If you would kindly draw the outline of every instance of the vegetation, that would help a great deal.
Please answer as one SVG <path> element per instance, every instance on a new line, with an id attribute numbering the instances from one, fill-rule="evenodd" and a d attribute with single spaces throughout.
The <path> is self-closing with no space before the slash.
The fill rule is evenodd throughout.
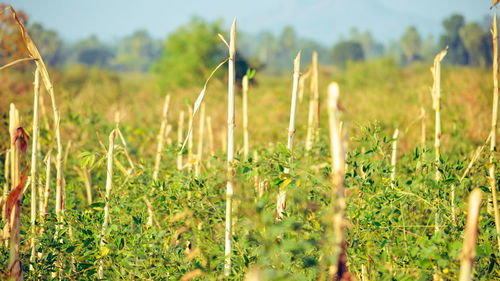
<path id="1" fill-rule="evenodd" d="M 78 279 L 141 280 L 322 280 L 338 276 L 368 280 L 454 280 L 473 276 L 475 280 L 500 280 L 499 248 L 495 217 L 487 199 L 498 180 L 499 157 L 492 140 L 497 125 L 492 123 L 492 91 L 498 92 L 488 68 L 445 64 L 459 44 L 449 45 L 448 53 L 441 52 L 431 73 L 423 51 L 409 47 L 416 42 L 417 30 L 409 29 L 406 39 L 412 64 L 402 69 L 394 58 L 376 58 L 377 43 L 348 41 L 365 60 L 347 59 L 337 61 L 343 68 L 317 64 L 315 54 L 310 68 L 308 56 L 297 56 L 293 75 L 291 65 L 286 75 L 259 75 L 258 83 L 244 86 L 248 136 L 241 130 L 243 101 L 236 81 L 238 60 L 230 60 L 229 79 L 222 70 L 211 79 L 203 100 L 206 122 L 200 113 L 179 132 L 187 106 L 195 103 L 201 87 L 216 65 L 235 52 L 239 37 L 232 32 L 227 47 L 216 35 L 224 30 L 218 25 L 196 19 L 170 36 L 152 73 L 138 73 L 149 65 L 144 56 L 155 56 L 154 40 L 141 31 L 128 39 L 128 47 L 111 56 L 95 37 L 77 56 L 94 51 L 105 55 L 101 62 L 47 70 L 27 39 L 21 42 L 37 62 L 14 65 L 2 74 L 5 83 L 0 83 L 0 100 L 6 106 L 0 108 L 1 123 L 8 129 L 0 131 L 2 205 L 0 260 L 0 279 L 19 278 L 17 265 L 26 280 Z M 468 27 L 448 38 L 463 40 L 464 51 L 478 49 L 476 27 Z M 193 124 L 192 139 L 201 141 L 197 153 L 179 149 Z M 434 109 L 440 110 L 441 128 L 439 150 L 434 147 Z M 291 53 L 297 45 L 292 30 L 287 29 L 281 38 Z M 318 126 L 308 136 L 310 98 Z M 286 202 L 277 218 L 277 195 L 286 192 Z M 108 67 L 114 63 L 131 72 L 116 72 L 96 67 Z M 169 89 L 168 96 L 157 88 L 157 78 Z M 15 231 L 8 218 L 18 218 L 19 228 Z M 18 246 L 16 259 L 7 243 Z M 33 80 L 40 98 L 33 100 Z M 31 175 L 23 174 L 26 165 L 34 169 Z M 422 142 L 422 120 L 427 121 Z M 29 31 L 44 33 L 43 29 L 32 27 Z M 15 206 L 12 217 L 4 212 Z M 128 52 L 137 59 L 125 59 Z M 443 96 L 436 104 L 432 97 Z"/>

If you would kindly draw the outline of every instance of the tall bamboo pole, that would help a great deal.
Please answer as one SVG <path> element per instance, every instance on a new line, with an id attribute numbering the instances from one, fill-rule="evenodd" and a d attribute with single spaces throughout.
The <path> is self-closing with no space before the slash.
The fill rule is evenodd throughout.
<path id="1" fill-rule="evenodd" d="M 35 71 L 34 86 L 34 93 L 33 116 L 32 148 L 31 163 L 31 226 L 32 230 L 31 245 L 31 253 L 30 262 L 34 264 L 36 253 L 35 246 L 36 228 L 35 224 L 36 220 L 36 213 L 37 205 L 36 207 L 37 172 L 37 160 L 38 136 L 39 132 L 38 123 L 39 119 L 38 112 L 39 103 L 40 75 L 39 70 L 37 67 Z M 30 270 L 32 270 L 32 266 L 30 266 Z"/>
<path id="2" fill-rule="evenodd" d="M 246 160 L 248 159 L 249 149 L 248 128 L 248 75 L 243 76 L 242 84 L 242 88 L 243 108 L 243 120 L 244 140 L 244 159 Z"/>
<path id="3" fill-rule="evenodd" d="M 185 114 L 183 110 L 181 110 L 179 114 L 178 127 L 177 131 L 178 135 L 178 143 L 179 151 L 177 155 L 177 168 L 178 170 L 182 170 L 183 168 L 182 150 L 180 148 L 182 147 L 183 137 L 183 130 L 184 118 L 184 114 Z"/>
<path id="4" fill-rule="evenodd" d="M 311 71 L 310 93 L 311 93 L 309 104 L 308 119 L 308 123 L 306 141 L 306 150 L 309 151 L 312 149 L 313 141 L 317 137 L 319 126 L 319 100 L 318 77 L 318 73 L 317 52 L 313 52 Z"/>
<path id="5" fill-rule="evenodd" d="M 109 204 L 110 198 L 113 182 L 113 169 L 114 149 L 115 129 L 109 134 L 109 145 L 107 159 L 107 168 L 106 191 L 105 196 L 104 219 L 102 227 L 100 246 L 101 250 L 105 245 L 105 233 L 109 223 Z M 103 264 L 103 259 L 101 258 L 99 265 L 98 273 L 99 279 L 104 279 Z"/>
<path id="6" fill-rule="evenodd" d="M 312 57 L 312 76 L 311 83 L 312 91 L 314 96 L 315 118 L 315 132 L 314 139 L 315 137 L 317 141 L 319 137 L 320 111 L 319 89 L 319 77 L 318 60 L 318 56 L 316 51 L 314 51 Z"/>
<path id="7" fill-rule="evenodd" d="M 460 276 L 459 281 L 472 281 L 472 272 L 473 264 L 476 252 L 476 245 L 478 233 L 478 222 L 479 218 L 482 193 L 479 189 L 475 188 L 471 193 L 469 197 L 468 212 L 465 232 L 463 248 L 460 257 L 461 261 Z"/>
<path id="8" fill-rule="evenodd" d="M 163 142 L 166 128 L 167 124 L 167 118 L 170 100 L 170 96 L 168 93 L 165 97 L 165 100 L 163 109 L 162 120 L 160 128 L 160 130 L 157 137 L 158 139 L 156 154 L 154 166 L 153 179 L 155 181 L 157 181 L 159 172 L 159 170 L 163 148 Z"/>
<path id="9" fill-rule="evenodd" d="M 497 193 L 497 184 L 495 174 L 494 154 L 496 146 L 497 115 L 498 115 L 498 71 L 498 37 L 497 14 L 495 9 L 495 13 L 493 21 L 493 29 L 492 27 L 491 32 L 493 39 L 493 80 L 494 88 L 493 93 L 492 118 L 491 133 L 490 146 L 489 169 L 489 178 L 494 210 L 495 224 L 497 235 L 497 241 L 499 250 L 500 252 L 500 216 L 498 204 Z"/>
<path id="10" fill-rule="evenodd" d="M 296 113 L 298 92 L 298 83 L 300 75 L 300 62 L 301 52 L 299 51 L 294 61 L 293 79 L 293 83 L 291 104 L 290 117 L 288 133 L 288 142 L 287 147 L 290 152 L 289 167 L 285 168 L 284 171 L 285 174 L 290 174 L 292 163 L 293 153 L 293 142 L 296 129 L 295 128 Z M 278 194 L 277 201 L 277 218 L 282 219 L 284 211 L 286 207 L 286 191 L 283 186 L 281 187 Z"/>
<path id="11" fill-rule="evenodd" d="M 331 206 L 334 210 L 333 215 L 333 224 L 334 236 L 333 255 L 334 259 L 329 269 L 330 280 L 336 279 L 341 280 L 345 269 L 341 269 L 345 264 L 345 248 L 343 247 L 344 239 L 344 226 L 345 224 L 344 217 L 346 206 L 344 179 L 345 158 L 345 154 L 342 142 L 342 137 L 339 131 L 339 114 L 338 110 L 339 104 L 339 88 L 337 83 L 332 82 L 328 88 L 328 113 L 329 121 L 330 143 L 330 151 L 332 162 L 332 180 L 333 184 L 332 193 L 332 202 L 336 202 Z"/>
<path id="12" fill-rule="evenodd" d="M 62 222 L 62 191 L 62 182 L 63 184 L 62 177 L 62 145 L 60 135 L 60 115 L 57 109 L 55 113 L 56 123 L 55 127 L 56 133 L 57 144 L 56 165 L 56 202 L 55 206 L 56 210 L 56 217 L 58 222 Z"/>
<path id="13" fill-rule="evenodd" d="M 236 17 L 232 24 L 230 34 L 229 56 L 228 65 L 228 119 L 227 123 L 228 127 L 227 142 L 227 179 L 226 202 L 225 249 L 225 254 L 224 275 L 228 277 L 231 273 L 232 238 L 232 206 L 234 167 L 233 168 L 234 152 L 234 129 L 235 125 L 234 96 L 235 72 L 235 54 L 236 50 L 235 46 L 236 26 Z"/>

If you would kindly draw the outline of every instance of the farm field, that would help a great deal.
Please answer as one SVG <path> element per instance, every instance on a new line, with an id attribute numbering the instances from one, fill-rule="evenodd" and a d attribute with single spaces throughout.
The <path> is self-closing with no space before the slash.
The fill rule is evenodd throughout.
<path id="1" fill-rule="evenodd" d="M 2 204 L 0 259 L 0 280 L 29 280 L 415 280 L 500 280 L 498 222 L 498 205 L 493 201 L 491 185 L 497 189 L 499 156 L 494 144 L 497 128 L 492 126 L 494 93 L 498 94 L 498 69 L 498 65 L 459 66 L 446 63 L 446 50 L 438 50 L 435 62 L 421 60 L 402 67 L 392 58 L 383 57 L 362 61 L 348 61 L 344 68 L 316 62 L 313 54 L 299 54 L 284 74 L 247 71 L 248 87 L 234 76 L 234 59 L 229 59 L 218 71 L 224 74 L 209 79 L 203 92 L 203 83 L 161 89 L 153 73 L 128 73 L 81 65 L 60 70 L 43 64 L 35 43 L 25 37 L 30 60 L 0 70 L 0 145 Z M 223 33 L 228 49 L 238 43 L 238 36 L 228 30 Z M 234 140 L 228 110 L 234 97 Z M 192 110 L 201 92 L 205 94 L 200 107 Z M 436 132 L 436 108 L 440 118 L 440 132 Z M 286 191 L 286 204 L 279 200 Z M 436 147 L 436 134 L 441 143 Z"/>

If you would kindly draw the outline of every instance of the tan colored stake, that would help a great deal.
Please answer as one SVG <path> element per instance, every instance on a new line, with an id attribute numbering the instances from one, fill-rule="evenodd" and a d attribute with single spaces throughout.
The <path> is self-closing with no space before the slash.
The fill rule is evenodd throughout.
<path id="1" fill-rule="evenodd" d="M 480 208 L 482 193 L 479 189 L 475 188 L 471 193 L 469 197 L 467 220 L 466 225 L 463 248 L 460 257 L 461 261 L 460 276 L 459 281 L 472 281 L 472 272 L 473 264 L 476 253 L 476 245 L 478 233 L 478 223 L 480 212 Z"/>
<path id="2" fill-rule="evenodd" d="M 295 127 L 296 115 L 297 102 L 298 94 L 298 83 L 300 75 L 300 62 L 301 52 L 299 51 L 294 61 L 293 82 L 292 94 L 290 115 L 290 119 L 288 131 L 288 144 L 287 146 L 290 153 L 289 165 L 290 167 L 285 168 L 284 171 L 285 174 L 290 174 L 292 164 L 293 154 L 293 145 L 294 137 L 296 129 Z M 278 194 L 277 199 L 277 218 L 282 219 L 286 206 L 286 190 L 281 187 Z"/>

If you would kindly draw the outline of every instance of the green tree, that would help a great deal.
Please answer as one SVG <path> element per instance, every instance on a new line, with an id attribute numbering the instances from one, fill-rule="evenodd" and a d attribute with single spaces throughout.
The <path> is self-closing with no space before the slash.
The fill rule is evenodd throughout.
<path id="1" fill-rule="evenodd" d="M 337 65 L 344 67 L 348 61 L 355 61 L 364 60 L 364 54 L 363 49 L 360 43 L 351 41 L 343 41 L 338 43 L 333 47 L 332 54 L 332 62 Z"/>
<path id="2" fill-rule="evenodd" d="M 407 63 L 411 63 L 420 58 L 420 53 L 422 45 L 422 41 L 420 36 L 415 26 L 411 26 L 407 28 L 400 41 L 402 49 L 405 55 Z"/>
<path id="3" fill-rule="evenodd" d="M 227 49 L 217 36 L 218 33 L 221 33 L 220 22 L 208 23 L 199 18 L 194 17 L 187 25 L 179 27 L 176 31 L 169 35 L 165 43 L 161 57 L 152 67 L 152 71 L 159 75 L 160 86 L 164 87 L 179 86 L 183 86 L 195 84 L 201 85 L 215 66 L 227 56 Z M 222 72 L 218 72 L 219 78 Z"/>
<path id="4" fill-rule="evenodd" d="M 366 30 L 365 32 L 361 33 L 354 27 L 350 29 L 349 37 L 351 41 L 354 41 L 359 43 L 362 45 L 364 54 L 366 59 L 370 59 L 380 57 L 384 54 L 384 46 L 380 43 L 375 40 L 372 35 L 370 31 Z"/>
<path id="5" fill-rule="evenodd" d="M 449 47 L 446 61 L 456 64 L 464 65 L 468 63 L 469 60 L 467 51 L 461 38 L 459 33 L 460 29 L 464 26 L 465 22 L 464 17 L 458 14 L 454 14 L 443 21 L 443 26 L 446 32 L 440 37 L 440 41 L 439 45 L 441 49 L 445 48 L 447 46 Z"/>
<path id="6" fill-rule="evenodd" d="M 95 35 L 91 35 L 86 39 L 81 40 L 74 45 L 70 51 L 74 56 L 73 60 L 79 63 L 89 66 L 108 67 L 110 62 L 114 56 L 112 49 L 107 46 L 99 41 Z"/>
<path id="7" fill-rule="evenodd" d="M 147 71 L 152 63 L 158 58 L 161 53 L 161 43 L 154 40 L 146 30 L 138 30 L 131 35 L 126 37 L 121 40 L 118 46 L 116 58 L 112 62 L 113 67 L 117 70 L 138 72 Z"/>
<path id="8" fill-rule="evenodd" d="M 490 34 L 485 34 L 478 23 L 472 22 L 474 23 L 468 23 L 461 28 L 459 32 L 460 38 L 463 42 L 468 54 L 468 64 L 473 65 L 478 65 L 484 67 L 487 62 L 489 50 L 487 41 L 492 37 L 488 35 Z"/>

